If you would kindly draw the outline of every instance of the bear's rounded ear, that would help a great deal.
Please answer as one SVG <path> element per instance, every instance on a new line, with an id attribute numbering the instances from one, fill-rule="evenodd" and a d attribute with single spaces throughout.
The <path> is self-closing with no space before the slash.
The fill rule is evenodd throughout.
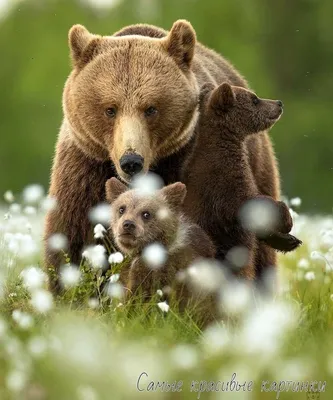
<path id="1" fill-rule="evenodd" d="M 123 183 L 121 181 L 114 177 L 113 177 L 108 180 L 107 181 L 105 185 L 106 194 L 106 198 L 109 203 L 113 203 L 121 194 L 128 190 L 128 187 Z"/>
<path id="2" fill-rule="evenodd" d="M 91 34 L 84 26 L 77 24 L 72 27 L 69 32 L 68 37 L 72 61 L 74 67 L 81 67 L 88 63 L 93 57 L 96 47 L 100 40 L 100 36 Z"/>
<path id="3" fill-rule="evenodd" d="M 173 59 L 174 59 L 181 69 L 188 70 L 191 66 L 192 59 L 193 59 L 196 41 L 196 34 L 192 26 L 188 21 L 184 20 L 177 20 L 173 25 L 168 35 L 164 40 L 164 45 L 167 51 Z"/>
<path id="4" fill-rule="evenodd" d="M 164 187 L 164 188 L 160 189 L 161 194 L 166 198 L 168 204 L 176 209 L 181 207 L 184 201 L 187 192 L 185 184 L 184 184 L 180 182 L 175 182 L 177 183 L 174 183 Z"/>
<path id="5" fill-rule="evenodd" d="M 210 98 L 210 106 L 218 110 L 226 111 L 230 108 L 234 106 L 235 102 L 235 96 L 232 87 L 229 83 L 225 82 L 224 82 L 213 91 Z"/>
<path id="6" fill-rule="evenodd" d="M 205 105 L 207 105 L 207 101 L 210 95 L 215 88 L 215 86 L 213 83 L 209 82 L 207 82 L 201 87 L 199 97 L 199 105 L 200 111 L 203 111 Z"/>

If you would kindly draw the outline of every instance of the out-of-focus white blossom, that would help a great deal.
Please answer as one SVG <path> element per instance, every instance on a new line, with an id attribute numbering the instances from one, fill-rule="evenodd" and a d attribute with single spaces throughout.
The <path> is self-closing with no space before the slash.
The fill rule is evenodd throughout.
<path id="1" fill-rule="evenodd" d="M 56 197 L 48 196 L 43 199 L 42 199 L 40 204 L 41 208 L 44 212 L 47 212 L 55 209 L 57 205 Z"/>
<path id="2" fill-rule="evenodd" d="M 122 299 L 124 295 L 124 290 L 123 286 L 119 283 L 112 283 L 110 282 L 107 289 L 107 294 L 112 298 L 118 299 Z"/>
<path id="3" fill-rule="evenodd" d="M 13 319 L 18 325 L 21 329 L 26 330 L 30 329 L 33 325 L 33 319 L 31 315 L 27 313 L 20 310 L 14 310 L 12 314 Z"/>
<path id="4" fill-rule="evenodd" d="M 28 342 L 27 346 L 29 351 L 32 356 L 38 358 L 42 356 L 46 352 L 47 348 L 47 343 L 45 339 L 43 337 L 39 336 L 33 336 Z"/>
<path id="5" fill-rule="evenodd" d="M 6 191 L 4 194 L 4 198 L 6 202 L 11 203 L 15 200 L 15 198 L 12 191 Z"/>
<path id="6" fill-rule="evenodd" d="M 210 260 L 202 260 L 194 261 L 188 268 L 186 272 L 190 283 L 195 289 L 199 291 L 210 292 L 214 292 L 220 289 L 222 284 L 224 280 L 224 276 L 220 265 L 214 260 Z"/>
<path id="7" fill-rule="evenodd" d="M 309 271 L 305 273 L 304 278 L 308 281 L 316 280 L 315 279 L 315 273 L 313 271 Z"/>
<path id="8" fill-rule="evenodd" d="M 35 207 L 31 206 L 26 206 L 23 211 L 24 213 L 25 214 L 30 216 L 38 214 L 37 213 L 37 211 Z"/>
<path id="9" fill-rule="evenodd" d="M 44 189 L 41 185 L 35 184 L 26 187 L 23 191 L 23 199 L 25 203 L 31 204 L 35 204 L 39 202 L 44 196 Z"/>
<path id="10" fill-rule="evenodd" d="M 199 356 L 194 346 L 187 345 L 185 344 L 180 344 L 182 345 L 177 345 L 171 352 L 171 358 L 172 364 L 178 367 L 179 368 L 186 370 L 194 368 L 198 363 L 199 361 Z"/>
<path id="11" fill-rule="evenodd" d="M 92 387 L 84 385 L 77 387 L 77 399 L 80 400 L 98 400 L 98 396 L 96 392 Z"/>
<path id="12" fill-rule="evenodd" d="M 99 307 L 99 300 L 96 298 L 90 298 L 88 301 L 88 306 L 93 309 L 95 309 Z"/>
<path id="13" fill-rule="evenodd" d="M 300 206 L 302 202 L 301 198 L 297 197 L 293 198 L 290 201 L 291 206 L 296 207 L 300 207 Z"/>
<path id="14" fill-rule="evenodd" d="M 19 214 L 21 211 L 21 205 L 16 203 L 12 203 L 9 207 L 9 212 L 12 214 Z"/>
<path id="15" fill-rule="evenodd" d="M 157 292 L 156 292 L 159 297 L 162 297 L 163 295 L 163 293 L 161 289 L 158 289 Z"/>
<path id="16" fill-rule="evenodd" d="M 118 274 L 113 274 L 112 276 L 111 274 L 110 281 L 111 283 L 115 283 L 118 282 L 120 275 Z"/>
<path id="17" fill-rule="evenodd" d="M 149 267 L 153 269 L 157 269 L 163 266 L 165 263 L 167 259 L 167 252 L 164 246 L 159 243 L 154 243 L 145 247 L 142 253 L 142 257 L 144 261 L 148 266 Z"/>
<path id="18" fill-rule="evenodd" d="M 250 287 L 245 283 L 237 281 L 233 282 L 230 282 L 223 287 L 220 292 L 221 302 L 222 309 L 232 314 L 236 314 L 244 311 L 249 308 L 252 303 L 252 292 Z"/>
<path id="19" fill-rule="evenodd" d="M 48 238 L 48 244 L 49 248 L 55 251 L 65 250 L 67 248 L 68 242 L 68 241 L 65 235 L 60 233 L 56 233 L 54 234 Z"/>
<path id="20" fill-rule="evenodd" d="M 138 194 L 143 196 L 152 195 L 157 191 L 163 187 L 163 182 L 160 176 L 153 173 L 149 173 L 145 174 L 141 174 L 135 175 L 131 183 L 132 188 L 137 190 Z"/>
<path id="21" fill-rule="evenodd" d="M 79 267 L 72 265 L 69 264 L 62 267 L 60 275 L 62 285 L 67 288 L 69 287 L 73 287 L 78 285 L 80 280 L 81 274 Z"/>
<path id="22" fill-rule="evenodd" d="M 111 208 L 109 204 L 105 203 L 101 203 L 89 210 L 89 217 L 90 221 L 94 224 L 101 224 L 107 226 L 109 225 L 111 218 Z"/>
<path id="23" fill-rule="evenodd" d="M 46 313 L 50 311 L 53 307 L 53 298 L 51 293 L 45 290 L 41 289 L 37 289 L 32 293 L 31 300 L 31 304 L 36 311 L 40 313 Z"/>
<path id="24" fill-rule="evenodd" d="M 47 281 L 47 276 L 44 271 L 42 271 L 39 267 L 31 266 L 23 270 L 22 271 L 20 275 L 22 277 L 24 286 L 25 286 L 30 290 L 34 290 L 43 286 Z"/>
<path id="25" fill-rule="evenodd" d="M 161 209 L 160 207 L 156 213 L 156 218 L 160 220 L 163 220 L 169 218 L 171 214 L 168 208 L 162 207 Z"/>
<path id="26" fill-rule="evenodd" d="M 6 385 L 9 390 L 15 393 L 17 392 L 21 392 L 24 388 L 26 384 L 28 379 L 26 375 L 23 371 L 17 370 L 13 370 L 8 373 L 8 374 L 6 378 Z"/>
<path id="27" fill-rule="evenodd" d="M 298 261 L 297 266 L 300 268 L 304 269 L 308 269 L 310 265 L 309 260 L 305 258 L 302 258 Z"/>

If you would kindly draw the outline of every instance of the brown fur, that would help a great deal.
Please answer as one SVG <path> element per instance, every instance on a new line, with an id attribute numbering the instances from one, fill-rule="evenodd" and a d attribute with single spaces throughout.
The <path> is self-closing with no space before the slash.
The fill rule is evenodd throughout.
<path id="1" fill-rule="evenodd" d="M 245 266 L 241 270 L 241 274 L 247 278 L 252 279 L 257 276 L 256 266 L 257 242 L 254 233 L 249 232 L 243 227 L 239 217 L 240 208 L 246 201 L 256 197 L 274 202 L 273 199 L 261 195 L 250 167 L 245 142 L 247 137 L 272 127 L 282 114 L 282 103 L 278 101 L 259 99 L 255 94 L 244 88 L 232 86 L 227 83 L 223 83 L 213 91 L 212 85 L 205 85 L 202 90 L 201 110 L 199 124 L 199 132 L 196 145 L 188 162 L 184 182 L 187 187 L 187 196 L 184 203 L 185 213 L 209 233 L 217 248 L 217 257 L 224 260 L 229 250 L 236 246 L 245 246 L 248 250 L 248 260 Z M 285 233 L 289 232 L 292 226 L 292 221 L 287 208 L 282 202 L 276 202 L 280 215 L 279 224 L 275 226 L 276 230 Z M 294 241 L 295 237 L 289 235 L 282 237 Z M 209 189 L 207 191 L 207 177 L 209 177 Z"/>
<path id="2" fill-rule="evenodd" d="M 132 154 L 140 155 L 143 159 L 143 171 L 153 169 L 162 176 L 166 184 L 179 181 L 182 163 L 193 147 L 198 113 L 199 88 L 206 82 L 217 84 L 227 81 L 235 85 L 246 87 L 246 82 L 228 62 L 216 53 L 196 42 L 195 32 L 187 21 L 177 21 L 169 33 L 157 27 L 145 25 L 136 25 L 125 28 L 114 35 L 105 37 L 90 34 L 84 27 L 75 24 L 69 32 L 69 43 L 73 69 L 66 83 L 63 96 L 64 119 L 58 141 L 52 173 L 50 194 L 57 198 L 58 208 L 48 214 L 45 232 L 45 239 L 58 232 L 65 234 L 69 239 L 69 253 L 74 264 L 80 261 L 82 247 L 89 239 L 91 227 L 86 215 L 89 208 L 105 199 L 104 183 L 107 179 L 118 174 L 126 182 L 131 178 L 121 169 L 120 160 L 123 155 Z M 250 161 L 260 192 L 276 199 L 279 195 L 279 182 L 277 168 L 270 142 L 266 132 L 248 140 L 247 147 Z M 52 252 L 46 246 L 46 263 L 59 267 L 61 255 Z M 157 112 L 151 115 L 146 113 L 148 107 L 155 107 Z M 269 263 L 275 263 L 273 254 L 269 259 Z M 208 226 L 207 234 L 212 230 Z"/>
<path id="3" fill-rule="evenodd" d="M 180 182 L 169 185 L 159 190 L 152 195 L 142 195 L 135 189 L 129 190 L 125 185 L 115 178 L 111 178 L 106 183 L 107 200 L 111 203 L 111 229 L 116 246 L 131 259 L 130 266 L 121 272 L 120 279 L 132 295 L 137 295 L 140 291 L 144 298 L 148 298 L 155 294 L 157 289 L 162 289 L 166 287 L 175 287 L 177 301 L 183 309 L 189 301 L 193 301 L 193 297 L 185 284 L 177 284 L 177 272 L 185 270 L 196 258 L 213 258 L 215 254 L 215 247 L 204 231 L 197 225 L 189 223 L 182 214 L 182 204 L 186 195 L 186 186 Z M 167 261 L 162 267 L 155 269 L 149 267 L 142 256 L 144 248 L 153 243 L 158 243 L 163 245 L 167 253 Z"/>

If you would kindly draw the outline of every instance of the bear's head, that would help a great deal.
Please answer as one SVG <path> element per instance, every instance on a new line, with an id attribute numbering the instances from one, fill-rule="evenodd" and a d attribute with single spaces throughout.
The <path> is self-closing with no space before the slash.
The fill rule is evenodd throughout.
<path id="1" fill-rule="evenodd" d="M 100 36 L 89 33 L 86 28 L 80 25 L 73 26 L 69 33 L 69 40 L 73 69 L 66 83 L 63 98 L 64 113 L 72 135 L 78 146 L 88 155 L 99 160 L 112 160 L 121 179 L 128 182 L 135 173 L 148 171 L 149 167 L 159 160 L 179 150 L 191 139 L 198 116 L 198 107 L 199 89 L 192 68 L 196 37 L 195 32 L 188 21 L 179 20 L 173 26 L 170 32 L 161 37 L 152 37 L 129 34 L 117 36 Z"/>
<path id="2" fill-rule="evenodd" d="M 230 85 L 226 82 L 215 88 L 210 84 L 206 84 L 202 87 L 200 95 L 200 107 L 204 121 L 215 124 L 225 129 L 225 131 L 244 139 L 248 135 L 261 132 L 270 128 L 278 121 L 282 114 L 283 110 L 283 103 L 279 100 L 274 100 L 262 99 L 252 92 L 244 88 Z"/>
<path id="3" fill-rule="evenodd" d="M 136 254 L 141 252 L 146 245 L 157 242 L 169 248 L 176 239 L 180 220 L 180 212 L 182 204 L 186 195 L 186 186 L 179 182 L 167 186 L 151 194 L 144 194 L 138 189 L 130 189 L 116 178 L 112 177 L 106 183 L 106 195 L 107 199 L 111 204 L 111 221 L 110 226 L 112 230 L 113 236 L 118 248 L 126 254 Z"/>

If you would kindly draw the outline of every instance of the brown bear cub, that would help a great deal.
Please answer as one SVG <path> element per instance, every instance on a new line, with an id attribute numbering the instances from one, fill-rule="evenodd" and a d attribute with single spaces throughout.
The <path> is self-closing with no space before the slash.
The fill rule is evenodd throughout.
<path id="1" fill-rule="evenodd" d="M 248 136 L 271 128 L 279 119 L 284 108 L 281 101 L 260 99 L 252 92 L 244 88 L 232 86 L 226 82 L 215 89 L 209 84 L 203 86 L 201 96 L 201 115 L 199 123 L 199 133 L 196 146 L 188 162 L 189 166 L 184 182 L 187 188 L 187 194 L 184 204 L 184 211 L 194 222 L 199 224 L 204 230 L 208 231 L 217 249 L 217 258 L 223 260 L 228 259 L 227 253 L 235 246 L 245 246 L 248 251 L 248 258 L 243 268 L 237 270 L 239 274 L 251 279 L 258 276 L 260 272 L 255 270 L 258 241 L 254 233 L 245 229 L 239 215 L 242 206 L 248 200 L 255 198 L 272 202 L 277 208 L 279 219 L 272 232 L 268 231 L 263 240 L 270 246 L 279 250 L 290 251 L 299 246 L 301 242 L 297 238 L 287 234 L 292 229 L 292 220 L 287 207 L 284 203 L 276 201 L 269 197 L 263 196 L 259 192 L 250 167 L 245 143 Z M 206 192 L 207 182 L 207 176 L 210 177 L 211 190 Z"/>
<path id="2" fill-rule="evenodd" d="M 177 272 L 186 269 L 196 258 L 215 258 L 215 247 L 207 235 L 199 226 L 187 222 L 181 211 L 183 202 L 186 195 L 186 186 L 179 182 L 169 185 L 151 194 L 140 193 L 138 189 L 131 189 L 114 177 L 106 181 L 106 196 L 111 205 L 111 229 L 116 246 L 126 255 L 130 257 L 131 261 L 128 269 L 121 272 L 120 279 L 130 293 L 134 295 L 141 292 L 145 299 L 156 293 L 157 289 L 175 285 Z M 151 265 L 154 261 L 146 258 L 144 253 L 148 245 L 160 243 L 166 251 L 166 259 L 158 268 Z M 184 286 L 180 300 L 185 301 L 188 296 Z"/>

